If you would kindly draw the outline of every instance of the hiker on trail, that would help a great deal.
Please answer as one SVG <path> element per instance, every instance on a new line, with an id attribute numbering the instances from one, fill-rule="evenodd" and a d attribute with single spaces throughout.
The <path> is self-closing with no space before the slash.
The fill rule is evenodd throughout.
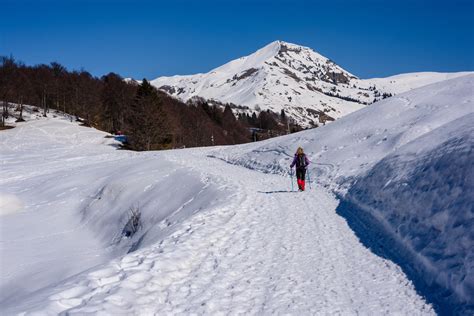
<path id="1" fill-rule="evenodd" d="M 300 191 L 304 191 L 305 189 L 305 179 L 306 169 L 310 162 L 304 153 L 302 148 L 300 147 L 299 146 L 295 154 L 293 161 L 290 166 L 290 168 L 294 168 L 292 167 L 296 165 L 296 174 L 298 186 Z"/>

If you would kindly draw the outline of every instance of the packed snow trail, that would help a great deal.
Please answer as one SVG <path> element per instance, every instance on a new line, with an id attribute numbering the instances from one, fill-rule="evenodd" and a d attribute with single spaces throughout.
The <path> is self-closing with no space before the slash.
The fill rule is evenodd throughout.
<path id="1" fill-rule="evenodd" d="M 71 278 L 59 286 L 44 289 L 6 313 L 29 312 L 45 314 L 67 313 L 146 314 L 214 313 L 251 314 L 291 313 L 296 314 L 391 314 L 419 315 L 434 314 L 433 309 L 416 293 L 412 284 L 397 265 L 375 255 L 361 244 L 343 219 L 334 212 L 338 203 L 334 196 L 318 186 L 307 192 L 289 192 L 289 179 L 278 175 L 264 174 L 208 157 L 206 149 L 161 152 L 160 156 L 199 172 L 213 185 L 232 192 L 227 204 L 204 210 L 190 217 L 177 231 L 157 244 L 144 248 L 97 268 Z"/>

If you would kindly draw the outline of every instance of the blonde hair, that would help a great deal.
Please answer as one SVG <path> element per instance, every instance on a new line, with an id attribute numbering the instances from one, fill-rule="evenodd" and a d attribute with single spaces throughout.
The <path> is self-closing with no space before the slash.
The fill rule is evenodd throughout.
<path id="1" fill-rule="evenodd" d="M 299 155 L 300 155 L 304 153 L 303 148 L 302 147 L 298 147 L 297 151 L 295 152 Z"/>

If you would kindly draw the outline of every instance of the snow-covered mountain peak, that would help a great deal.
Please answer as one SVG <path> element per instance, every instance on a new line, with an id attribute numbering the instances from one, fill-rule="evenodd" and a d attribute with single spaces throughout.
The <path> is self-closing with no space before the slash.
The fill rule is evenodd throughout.
<path id="1" fill-rule="evenodd" d="M 373 101 L 373 95 L 365 92 L 354 93 L 351 83 L 357 78 L 330 60 L 310 48 L 282 41 L 273 41 L 250 55 L 236 59 L 214 69 L 207 73 L 185 76 L 161 77 L 151 81 L 154 86 L 184 101 L 196 96 L 249 107 L 248 112 L 268 109 L 278 113 L 283 109 L 289 116 L 299 121 L 303 125 L 311 126 L 332 118 L 337 118 L 362 107 Z"/>
<path id="2" fill-rule="evenodd" d="M 336 64 L 328 58 L 308 47 L 290 43 L 278 41 L 279 49 L 274 58 L 281 63 L 279 67 L 287 67 L 304 74 L 308 75 L 307 79 L 313 79 L 317 78 L 321 80 L 330 82 L 335 84 L 340 83 L 348 83 L 352 79 L 356 79 L 356 77 Z"/>
<path id="3" fill-rule="evenodd" d="M 350 78 L 357 78 L 327 58 L 308 47 L 277 40 L 269 44 L 249 55 L 229 62 L 210 71 L 210 74 L 218 74 L 232 78 L 236 75 L 242 77 L 237 74 L 252 74 L 261 69 L 266 69 L 267 73 L 271 73 L 274 68 L 298 81 L 292 72 L 300 72 L 319 79 L 335 83 L 340 82 L 347 83 Z"/>
<path id="4" fill-rule="evenodd" d="M 227 73 L 235 71 L 241 71 L 253 68 L 259 68 L 263 66 L 266 61 L 272 58 L 277 55 L 280 50 L 281 45 L 279 41 L 275 41 L 260 49 L 250 55 L 236 59 L 214 69 L 209 73 Z"/>
<path id="5" fill-rule="evenodd" d="M 268 44 L 251 54 L 231 61 L 206 73 L 184 76 L 160 77 L 151 81 L 154 86 L 184 101 L 197 96 L 226 103 L 230 103 L 244 107 L 235 108 L 235 112 L 246 112 L 250 115 L 252 111 L 269 110 L 276 112 L 283 110 L 288 116 L 304 126 L 314 126 L 343 116 L 388 96 L 422 86 L 424 82 L 433 83 L 448 77 L 435 75 L 411 80 L 414 74 L 409 74 L 396 80 L 387 79 L 362 80 L 344 69 L 328 58 L 307 47 L 278 40 Z"/>

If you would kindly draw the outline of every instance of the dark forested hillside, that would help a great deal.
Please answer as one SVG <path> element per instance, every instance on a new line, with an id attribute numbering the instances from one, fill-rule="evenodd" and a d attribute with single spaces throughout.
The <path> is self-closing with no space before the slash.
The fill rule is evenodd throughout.
<path id="1" fill-rule="evenodd" d="M 24 104 L 36 106 L 43 115 L 47 116 L 51 108 L 73 115 L 85 125 L 94 127 L 112 133 L 122 132 L 128 136 L 128 148 L 136 150 L 150 150 L 185 147 L 236 144 L 272 137 L 301 129 L 295 124 L 288 122 L 284 112 L 278 114 L 268 111 L 251 114 L 240 112 L 236 117 L 233 111 L 240 107 L 196 98 L 186 104 L 153 87 L 144 79 L 141 84 L 133 81 L 126 81 L 116 73 L 110 73 L 100 78 L 95 77 L 86 71 L 70 71 L 56 62 L 32 66 L 27 66 L 11 57 L 2 57 L 0 67 L 0 100 L 2 104 L 2 127 L 9 114 L 9 103 L 18 104 L 19 117 L 18 122 L 22 120 L 21 113 Z"/>

